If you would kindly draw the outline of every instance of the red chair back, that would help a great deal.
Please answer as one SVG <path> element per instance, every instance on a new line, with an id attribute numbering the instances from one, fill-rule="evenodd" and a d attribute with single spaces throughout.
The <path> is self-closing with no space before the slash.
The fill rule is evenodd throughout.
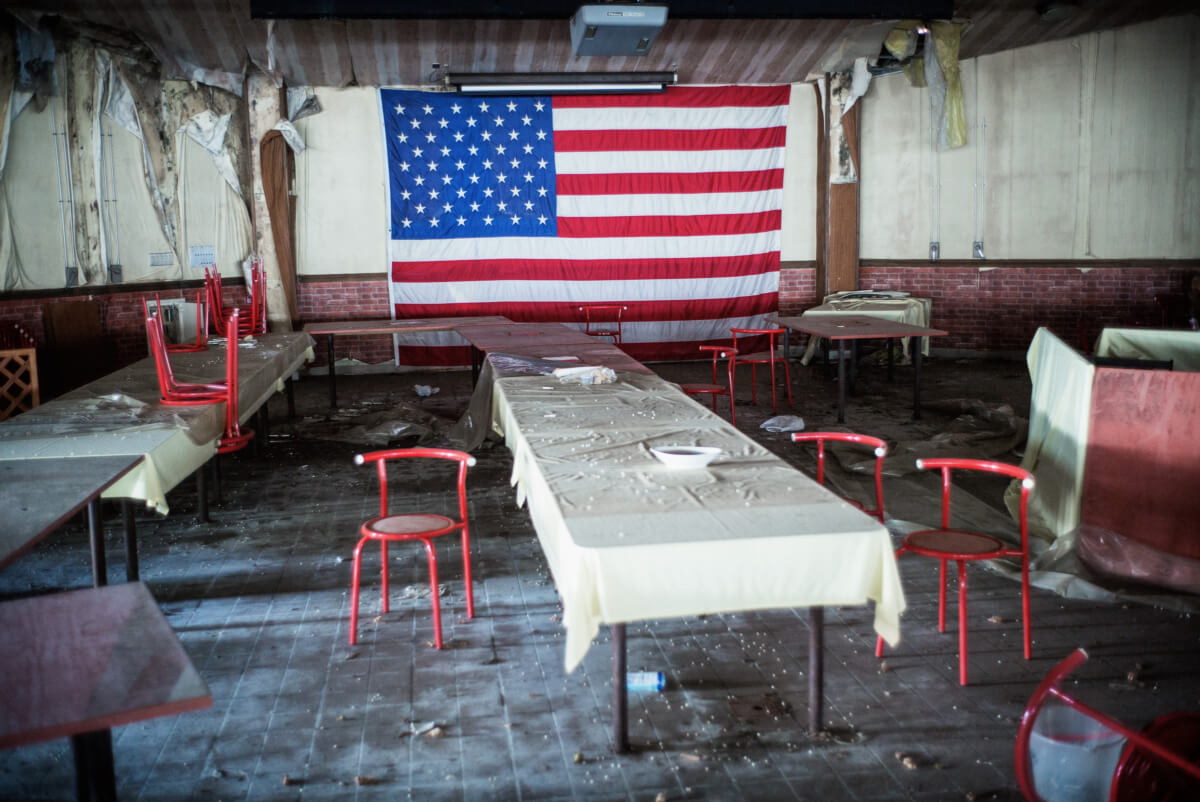
<path id="1" fill-rule="evenodd" d="M 940 470 L 942 475 L 941 529 L 951 529 L 951 474 L 953 470 L 970 470 L 988 472 L 1004 475 L 1020 480 L 1021 486 L 1018 517 L 1021 537 L 1021 551 L 1028 555 L 1028 529 L 1027 512 L 1029 495 L 1034 486 L 1034 477 L 1030 472 L 1017 466 L 995 461 L 964 458 L 934 458 L 930 459 L 918 459 L 916 463 L 917 469 L 933 469 Z"/>
<path id="2" fill-rule="evenodd" d="M 457 476 L 457 487 L 460 522 L 466 524 L 468 520 L 467 511 L 466 476 L 468 468 L 476 464 L 475 458 L 465 452 L 449 449 L 417 448 L 383 450 L 355 455 L 355 464 L 375 463 L 380 486 L 380 517 L 389 515 L 388 492 L 386 464 L 387 460 L 413 458 L 433 458 L 457 461 L 459 465 Z"/>
<path id="3" fill-rule="evenodd" d="M 229 453 L 244 448 L 254 436 L 253 430 L 242 430 L 239 420 L 240 416 L 238 407 L 239 391 L 238 384 L 239 350 L 239 340 L 238 336 L 240 310 L 234 308 L 226 328 L 226 384 L 227 390 L 226 399 L 225 432 L 218 442 L 218 453 Z"/>
<path id="4" fill-rule="evenodd" d="M 883 461 L 888 452 L 887 444 L 882 439 L 867 435 L 839 432 L 799 432 L 791 434 L 793 442 L 816 442 L 817 452 L 817 482 L 824 485 L 824 479 L 826 452 L 825 442 L 844 442 L 872 448 L 875 456 L 874 479 L 876 498 L 876 506 L 871 510 L 862 504 L 863 511 L 884 523 L 885 518 L 882 479 Z"/>
<path id="5" fill-rule="evenodd" d="M 628 307 L 618 304 L 594 304 L 580 307 L 585 316 L 585 333 L 594 336 L 606 336 L 613 337 L 615 344 L 620 345 L 622 341 L 622 321 L 623 311 Z M 615 323 L 615 329 L 611 328 Z"/>

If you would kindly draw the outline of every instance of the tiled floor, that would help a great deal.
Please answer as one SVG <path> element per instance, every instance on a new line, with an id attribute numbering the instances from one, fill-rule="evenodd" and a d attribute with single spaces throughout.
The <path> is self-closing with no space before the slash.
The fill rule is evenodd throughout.
<path id="1" fill-rule="evenodd" d="M 297 386 L 298 421 L 288 425 L 279 399 L 268 456 L 238 455 L 222 460 L 222 497 L 209 524 L 197 523 L 194 484 L 186 482 L 170 494 L 171 516 L 138 520 L 142 573 L 213 694 L 210 710 L 119 727 L 113 732 L 119 796 L 123 799 L 675 799 L 948 800 L 1017 799 L 1012 752 L 1017 720 L 1037 681 L 1076 645 L 1092 654 L 1070 691 L 1121 719 L 1138 726 L 1163 711 L 1200 708 L 1200 625 L 1191 616 L 1137 604 L 1105 605 L 1034 591 L 1034 660 L 1021 660 L 1018 586 L 982 568 L 971 573 L 971 686 L 956 682 L 956 636 L 936 633 L 936 566 L 917 557 L 901 561 L 908 602 L 901 645 L 882 663 L 874 657 L 870 609 L 840 608 L 826 612 L 826 737 L 807 737 L 806 611 L 782 610 L 629 625 L 629 669 L 665 672 L 666 690 L 631 694 L 630 725 L 634 754 L 617 757 L 610 750 L 610 651 L 605 630 L 579 669 L 565 675 L 559 601 L 526 512 L 514 505 L 508 452 L 500 445 L 485 447 L 469 477 L 477 617 L 465 620 L 459 550 L 449 541 L 440 552 L 447 649 L 433 650 L 424 560 L 412 549 L 392 547 L 392 612 L 378 615 L 377 551 L 367 556 L 359 645 L 347 645 L 350 561 L 357 525 L 375 511 L 374 474 L 350 460 L 371 446 L 360 438 L 382 411 L 419 403 L 426 414 L 448 417 L 465 402 L 469 377 L 455 374 L 349 376 L 341 379 L 342 409 L 330 420 L 324 378 L 305 379 Z M 848 412 L 852 426 L 896 440 L 928 438 L 950 427 L 953 415 L 931 411 L 913 423 L 907 368 L 894 386 L 882 383 L 879 370 L 866 369 Z M 0 574 L 3 598 L 88 584 L 91 575 L 84 528 L 75 521 Z M 73 795 L 73 763 L 66 739 L 0 752 L 0 799 L 67 799 Z M 934 360 L 926 363 L 926 398 L 971 397 L 1010 402 L 1025 415 L 1029 389 L 1022 364 Z M 794 373 L 795 411 L 813 429 L 834 424 L 835 385 L 811 368 Z M 936 488 L 919 476 L 887 480 L 889 508 L 902 520 L 936 521 Z M 812 457 L 757 426 L 771 412 L 762 398 L 739 405 L 739 428 L 809 471 Z M 448 475 L 412 470 L 405 504 L 427 510 L 452 500 Z M 1002 484 L 972 486 L 978 518 L 1012 529 L 998 509 Z M 663 365 L 667 378 L 700 380 L 704 365 Z M 109 524 L 111 576 L 123 575 L 116 521 Z M 441 387 L 440 394 L 419 402 L 411 388 L 418 383 Z M 845 491 L 862 491 L 861 479 L 840 477 Z"/>

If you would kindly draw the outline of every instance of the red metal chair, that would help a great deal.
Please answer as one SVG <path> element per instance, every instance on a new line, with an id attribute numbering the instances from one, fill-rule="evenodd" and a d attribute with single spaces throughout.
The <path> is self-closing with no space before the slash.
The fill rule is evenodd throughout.
<path id="1" fill-rule="evenodd" d="M 239 340 L 236 335 L 238 331 L 240 310 L 235 309 L 230 317 L 226 327 L 226 397 L 225 432 L 218 441 L 218 453 L 229 453 L 243 449 L 254 438 L 254 430 L 241 428 L 239 418 L 239 392 L 238 388 Z"/>
<path id="2" fill-rule="evenodd" d="M 1049 672 L 1032 695 L 1023 713 L 1015 743 L 1015 770 L 1019 787 L 1029 802 L 1053 802 L 1054 788 L 1039 788 L 1031 742 L 1040 713 L 1052 709 L 1046 702 L 1064 706 L 1102 725 L 1103 729 L 1093 733 L 1063 733 L 1057 738 L 1040 736 L 1062 750 L 1075 746 L 1086 752 L 1088 743 L 1121 735 L 1127 740 L 1118 757 L 1111 778 L 1102 776 L 1086 778 L 1091 791 L 1107 791 L 1109 802 L 1179 801 L 1195 799 L 1200 791 L 1200 712 L 1170 713 L 1155 719 L 1139 732 L 1075 699 L 1059 687 L 1069 674 L 1088 659 L 1084 649 L 1077 649 Z M 1068 786 L 1074 778 L 1065 778 L 1053 763 L 1043 775 Z M 1083 788 L 1071 788 L 1071 792 L 1082 792 Z"/>
<path id="3" fill-rule="evenodd" d="M 621 346 L 622 342 L 622 316 L 626 306 L 615 304 L 600 304 L 579 307 L 585 316 L 585 334 L 597 337 L 612 337 L 615 345 Z M 592 328 L 597 325 L 601 328 Z"/>
<path id="4" fill-rule="evenodd" d="M 1027 510 L 1029 495 L 1034 485 L 1033 474 L 1017 466 L 985 460 L 957 458 L 916 460 L 918 469 L 939 469 L 942 474 L 942 512 L 940 528 L 909 533 L 895 553 L 897 558 L 907 551 L 940 561 L 939 606 L 939 632 L 945 632 L 946 592 L 946 565 L 949 560 L 955 561 L 958 569 L 959 661 L 959 684 L 967 685 L 968 669 L 966 562 L 1018 556 L 1020 560 L 1024 657 L 1031 659 L 1031 643 L 1030 597 L 1028 567 L 1028 533 Z M 951 471 L 957 469 L 995 473 L 1021 480 L 1021 489 L 1019 506 L 1020 548 L 1014 547 L 994 536 L 972 531 L 951 528 L 950 504 L 951 486 Z M 882 657 L 884 642 L 881 636 L 877 640 L 876 657 Z"/>
<path id="5" fill-rule="evenodd" d="M 688 383 L 680 385 L 683 392 L 689 395 L 707 395 L 711 396 L 713 410 L 717 411 L 717 396 L 724 395 L 730 397 L 731 417 L 731 423 L 736 426 L 736 414 L 734 398 L 734 374 L 732 357 L 736 355 L 736 351 L 730 347 L 707 345 L 701 345 L 699 350 L 711 352 L 712 364 L 712 383 Z M 718 360 L 728 357 L 730 361 L 727 366 L 727 380 L 725 384 L 718 383 Z"/>
<path id="6" fill-rule="evenodd" d="M 853 499 L 844 499 L 849 503 L 861 509 L 867 514 L 877 518 L 882 524 L 885 520 L 882 478 L 883 461 L 889 451 L 884 440 L 875 437 L 861 434 L 837 432 L 799 432 L 791 434 L 793 442 L 815 442 L 817 446 L 817 482 L 824 485 L 825 451 L 825 443 L 829 441 L 851 443 L 872 448 L 875 456 L 874 480 L 876 495 L 876 503 L 874 508 L 868 509 L 864 504 Z"/>
<path id="7" fill-rule="evenodd" d="M 191 343 L 166 343 L 166 349 L 168 353 L 177 353 L 198 352 L 207 350 L 208 334 L 205 316 L 204 290 L 197 290 L 195 303 L 196 307 L 196 340 Z M 161 314 L 162 302 L 159 293 L 155 293 L 156 308 L 154 313 L 155 317 Z M 144 314 L 148 317 L 151 315 L 146 298 L 142 296 Z"/>
<path id="8" fill-rule="evenodd" d="M 736 354 L 733 360 L 731 369 L 736 373 L 736 366 L 742 364 L 752 365 L 752 403 L 756 403 L 756 373 L 758 364 L 769 364 L 771 373 L 772 411 L 777 410 L 776 395 L 776 376 L 775 369 L 776 363 L 781 363 L 785 373 L 788 403 L 792 404 L 789 369 L 785 355 L 778 353 L 776 346 L 776 336 L 784 334 L 785 328 L 755 329 L 732 328 L 733 348 Z M 739 353 L 738 339 L 746 336 L 768 336 L 768 350 L 743 355 Z"/>
<path id="9" fill-rule="evenodd" d="M 147 315 L 146 320 L 149 349 L 154 360 L 160 391 L 160 402 L 167 405 L 190 406 L 221 402 L 228 398 L 228 384 L 216 383 L 204 384 L 180 382 L 175 379 L 169 358 L 161 321 L 157 315 Z"/>
<path id="10" fill-rule="evenodd" d="M 349 643 L 353 645 L 357 642 L 358 603 L 360 587 L 361 557 L 363 548 L 368 541 L 379 541 L 381 548 L 382 612 L 389 612 L 388 589 L 388 542 L 418 540 L 423 543 L 428 560 L 434 625 L 434 641 L 437 649 L 443 646 L 436 555 L 432 539 L 460 531 L 468 618 L 474 617 L 473 595 L 470 563 L 468 509 L 465 483 L 467 468 L 476 464 L 475 458 L 463 452 L 445 449 L 413 448 L 379 451 L 356 455 L 355 464 L 376 463 L 380 485 L 380 515 L 365 522 L 360 529 L 360 537 L 353 554 Z M 431 458 L 457 461 L 458 520 L 438 514 L 412 513 L 394 513 L 389 512 L 386 466 L 388 460 L 404 458 Z"/>
<path id="11" fill-rule="evenodd" d="M 248 305 L 244 307 L 235 307 L 242 311 L 239 327 L 239 337 L 266 333 L 265 272 L 260 261 L 255 261 L 251 271 L 251 278 L 249 290 L 250 297 Z M 205 290 L 208 300 L 210 328 L 221 336 L 225 333 L 226 324 L 233 310 L 224 307 L 222 280 L 221 274 L 213 266 L 211 274 L 209 268 L 205 268 Z"/>

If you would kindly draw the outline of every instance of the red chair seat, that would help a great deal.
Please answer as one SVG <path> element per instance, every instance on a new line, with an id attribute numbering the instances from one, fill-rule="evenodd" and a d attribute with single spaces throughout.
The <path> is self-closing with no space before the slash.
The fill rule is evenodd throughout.
<path id="1" fill-rule="evenodd" d="M 985 559 L 1005 555 L 1008 546 L 1000 539 L 984 534 L 970 531 L 937 529 L 914 532 L 906 538 L 908 551 L 940 559 Z"/>
<path id="2" fill-rule="evenodd" d="M 681 389 L 687 394 L 728 394 L 728 388 L 726 385 L 699 383 L 695 384 L 690 383 L 681 385 Z"/>
<path id="3" fill-rule="evenodd" d="M 430 514 L 400 514 L 371 519 L 363 524 L 361 528 L 362 535 L 370 537 L 377 534 L 388 537 L 406 537 L 414 539 L 425 537 L 433 537 L 448 533 L 458 526 L 454 520 L 445 516 Z"/>
<path id="4" fill-rule="evenodd" d="M 752 362 L 765 364 L 772 362 L 772 353 L 768 351 L 761 351 L 752 353 L 746 356 L 739 355 L 736 360 L 740 363 L 748 363 Z M 775 360 L 783 360 L 782 352 L 777 352 L 773 355 Z"/>

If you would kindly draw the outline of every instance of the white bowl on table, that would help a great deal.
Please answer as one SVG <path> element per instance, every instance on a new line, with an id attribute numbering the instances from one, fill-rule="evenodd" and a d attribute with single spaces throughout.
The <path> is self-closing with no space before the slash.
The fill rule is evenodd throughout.
<path id="1" fill-rule="evenodd" d="M 663 446 L 650 449 L 652 455 L 669 468 L 676 469 L 696 469 L 705 467 L 723 452 L 719 447 L 695 446 Z"/>

